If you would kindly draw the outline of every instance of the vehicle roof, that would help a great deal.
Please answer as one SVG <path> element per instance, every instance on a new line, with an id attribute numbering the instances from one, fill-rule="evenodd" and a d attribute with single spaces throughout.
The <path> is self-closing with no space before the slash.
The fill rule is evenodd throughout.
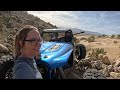
<path id="1" fill-rule="evenodd" d="M 65 32 L 72 29 L 45 29 L 42 31 L 47 32 Z"/>

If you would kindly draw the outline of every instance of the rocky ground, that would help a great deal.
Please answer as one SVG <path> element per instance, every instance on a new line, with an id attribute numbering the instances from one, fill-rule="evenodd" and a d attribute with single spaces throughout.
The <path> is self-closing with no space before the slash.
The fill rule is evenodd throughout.
<path id="1" fill-rule="evenodd" d="M 93 69 L 97 71 L 102 74 L 102 75 L 106 77 L 106 79 L 120 79 L 120 59 L 119 55 L 120 53 L 119 48 L 120 42 L 118 38 L 111 38 L 110 36 L 104 37 L 105 36 L 101 37 L 95 36 L 95 40 L 94 40 L 90 42 L 89 42 L 87 38 L 90 36 L 88 35 L 77 35 L 76 38 L 80 41 L 76 43 L 80 43 L 79 44 L 81 43 L 85 45 L 87 50 L 87 54 L 86 58 L 77 62 L 74 69 L 73 68 L 72 72 L 75 72 L 79 77 L 80 76 L 82 75 L 81 79 L 85 78 L 84 77 L 83 74 L 88 69 Z M 92 78 L 94 79 L 97 79 L 94 74 L 94 71 L 93 74 L 92 72 L 93 76 Z M 97 52 L 97 51 L 98 50 L 102 50 L 103 51 L 107 53 L 100 52 Z M 82 72 L 82 73 L 76 73 L 75 71 L 77 70 L 77 72 Z M 73 73 L 71 77 L 74 76 Z M 97 47 L 97 49 L 96 51 L 96 49 Z"/>
<path id="2" fill-rule="evenodd" d="M 86 58 L 79 61 L 78 62 L 75 58 L 75 64 L 73 68 L 67 69 L 66 68 L 65 73 L 68 79 L 85 79 L 87 76 L 87 78 L 98 79 L 105 79 L 106 76 L 106 79 L 120 79 L 120 41 L 120 37 L 114 36 L 95 36 L 91 37 L 90 35 L 78 35 L 80 34 L 74 36 L 77 38 L 77 43 L 75 44 L 80 44 L 80 43 L 85 45 L 87 51 L 87 55 Z M 1 10 L 0 15 L 0 63 L 2 63 L 4 61 L 13 59 L 13 51 L 14 53 L 13 42 L 15 33 L 19 30 L 20 27 L 26 24 L 33 24 L 41 30 L 45 28 L 57 28 L 57 27 L 38 19 L 36 16 L 35 18 L 31 15 L 27 15 L 27 13 L 25 12 L 8 12 L 6 11 L 2 12 Z M 1 67 L 0 69 L 1 71 Z"/>
<path id="3" fill-rule="evenodd" d="M 86 70 L 90 69 L 94 70 L 92 72 L 92 79 L 104 79 L 103 76 L 102 78 L 100 77 L 96 77 L 96 75 L 99 75 L 94 73 L 97 71 L 105 77 L 106 77 L 106 79 L 120 79 L 120 59 L 118 59 L 113 62 L 111 62 L 107 56 L 102 54 L 99 54 L 98 57 L 98 59 L 90 57 L 86 57 L 86 58 L 79 61 L 75 60 L 75 66 L 73 68 L 67 69 L 66 68 L 65 73 L 68 79 L 82 79 L 84 78 L 83 75 L 84 74 Z M 13 59 L 13 57 L 12 56 L 8 54 L 9 55 L 5 55 L 1 56 L 0 60 L 1 62 L 6 60 Z M 2 53 L 7 53 L 8 51 L 7 47 L 1 45 L 0 47 L 0 51 L 2 51 Z"/>
<path id="4" fill-rule="evenodd" d="M 67 69 L 65 71 L 66 77 L 69 79 L 86 79 L 86 77 L 91 79 L 91 78 L 94 79 L 120 79 L 120 66 L 119 47 L 120 43 L 119 39 L 111 39 L 110 37 L 104 38 L 98 37 L 100 38 L 96 38 L 95 40 L 96 41 L 90 42 L 83 40 L 79 41 L 81 42 L 76 42 L 80 44 L 81 43 L 85 45 L 86 46 L 87 54 L 85 58 L 86 59 L 83 59 L 79 61 L 75 58 L 74 63 L 75 61 L 75 64 L 73 68 Z M 8 43 L 8 47 L 6 43 L 6 46 L 2 44 L 0 44 L 0 62 L 7 60 L 12 59 L 13 52 L 11 52 L 11 48 L 9 48 L 13 46 L 9 44 Z M 93 54 L 93 49 L 96 49 L 94 48 L 98 48 L 100 49 L 97 49 Z M 100 48 L 104 48 L 103 49 L 101 53 L 99 50 L 101 50 Z M 80 39 L 80 36 L 78 36 L 77 39 Z M 117 41 L 117 43 L 114 43 L 114 41 Z M 98 50 L 99 52 L 95 52 Z M 114 53 L 116 52 L 117 54 Z M 97 42 L 97 46 L 96 44 Z M 89 45 L 89 49 L 88 47 Z M 107 46 L 107 50 L 106 48 Z"/>

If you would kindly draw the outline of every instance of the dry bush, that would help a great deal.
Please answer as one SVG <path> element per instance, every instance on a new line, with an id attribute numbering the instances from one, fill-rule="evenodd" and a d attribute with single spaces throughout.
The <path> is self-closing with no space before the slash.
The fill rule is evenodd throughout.
<path id="1" fill-rule="evenodd" d="M 89 36 L 87 39 L 88 42 L 94 42 L 95 40 L 95 36 Z"/>
<path id="2" fill-rule="evenodd" d="M 113 43 L 116 44 L 119 42 L 114 40 Z"/>
<path id="3" fill-rule="evenodd" d="M 87 38 L 83 37 L 81 38 L 79 39 L 81 40 L 87 40 Z"/>
<path id="4" fill-rule="evenodd" d="M 93 51 L 90 53 L 89 54 L 90 57 L 94 57 L 98 59 L 98 55 L 101 54 L 106 55 L 107 51 L 106 53 L 103 48 L 96 48 L 91 50 Z"/>
<path id="5" fill-rule="evenodd" d="M 100 38 L 104 37 L 102 38 L 106 37 L 105 38 L 109 36 L 104 34 L 103 35 L 99 35 L 96 37 Z"/>
<path id="6" fill-rule="evenodd" d="M 117 37 L 117 39 L 120 39 L 120 34 L 118 34 Z"/>
<path id="7" fill-rule="evenodd" d="M 101 35 L 96 36 L 99 38 L 103 36 Z"/>
<path id="8" fill-rule="evenodd" d="M 115 38 L 115 34 L 112 34 L 111 36 L 111 40 L 113 38 Z"/>
<path id="9" fill-rule="evenodd" d="M 103 33 L 102 37 L 108 37 L 108 35 L 104 34 Z"/>

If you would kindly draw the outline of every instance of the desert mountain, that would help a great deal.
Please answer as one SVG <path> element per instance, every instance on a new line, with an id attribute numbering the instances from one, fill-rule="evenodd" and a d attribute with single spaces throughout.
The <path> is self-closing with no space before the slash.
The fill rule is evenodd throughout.
<path id="1" fill-rule="evenodd" d="M 32 25 L 36 27 L 37 27 L 40 32 L 44 29 L 57 28 L 56 26 L 51 24 L 52 23 L 46 22 L 37 17 L 27 13 L 26 11 L 0 11 L 0 44 L 4 45 L 10 49 L 11 47 L 12 49 L 13 44 L 13 40 L 15 35 L 17 31 L 21 29 L 24 25 L 29 24 L 27 25 Z"/>

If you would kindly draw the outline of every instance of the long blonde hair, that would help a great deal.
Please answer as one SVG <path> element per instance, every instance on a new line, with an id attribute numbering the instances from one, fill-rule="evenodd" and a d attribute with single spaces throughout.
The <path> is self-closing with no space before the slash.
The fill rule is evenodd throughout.
<path id="1" fill-rule="evenodd" d="M 22 43 L 23 47 L 25 42 L 23 41 L 27 38 L 27 34 L 32 30 L 39 30 L 35 27 L 30 25 L 25 25 L 15 36 L 14 44 L 15 50 L 14 54 L 15 56 L 15 61 L 21 54 L 21 52 L 22 48 L 20 44 L 19 43 L 20 40 L 24 42 Z"/>

